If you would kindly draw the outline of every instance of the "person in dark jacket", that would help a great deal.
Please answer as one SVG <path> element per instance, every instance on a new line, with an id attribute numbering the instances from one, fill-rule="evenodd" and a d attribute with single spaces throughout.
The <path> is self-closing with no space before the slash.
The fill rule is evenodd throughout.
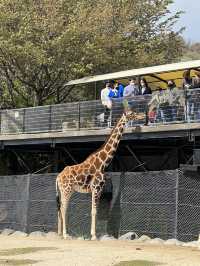
<path id="1" fill-rule="evenodd" d="M 143 76 L 140 80 L 139 93 L 139 95 L 143 95 L 144 96 L 152 94 L 151 88 L 149 87 L 147 82 L 145 78 Z M 144 98 L 140 100 L 140 105 L 139 107 L 140 111 L 144 111 L 146 114 L 146 118 L 145 125 L 149 124 L 148 123 L 149 118 L 148 115 L 148 97 L 141 97 Z"/>
<path id="2" fill-rule="evenodd" d="M 200 89 L 200 72 L 198 71 L 193 72 L 195 73 L 195 77 L 193 78 L 192 79 L 192 84 L 193 88 L 197 88 Z"/>
<path id="3" fill-rule="evenodd" d="M 145 78 L 143 76 L 140 81 L 140 93 L 138 94 L 143 95 L 152 94 L 151 88 L 149 87 L 147 82 Z"/>
<path id="4" fill-rule="evenodd" d="M 195 73 L 194 71 L 195 77 L 192 78 L 192 81 L 193 89 L 195 89 L 195 94 L 193 94 L 194 96 L 193 102 L 194 106 L 194 120 L 199 121 L 200 119 L 200 73 L 199 71 L 195 71 Z"/>
<path id="5" fill-rule="evenodd" d="M 183 78 L 182 87 L 185 93 L 186 99 L 186 119 L 189 123 L 190 122 L 194 120 L 194 102 L 192 88 L 193 90 L 193 81 L 191 76 L 190 69 L 183 71 Z"/>

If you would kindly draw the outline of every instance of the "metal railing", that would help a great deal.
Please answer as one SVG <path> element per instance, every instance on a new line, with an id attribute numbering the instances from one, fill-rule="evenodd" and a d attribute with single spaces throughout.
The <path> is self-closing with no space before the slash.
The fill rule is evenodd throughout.
<path id="1" fill-rule="evenodd" d="M 114 126 L 117 120 L 121 115 L 125 108 L 129 108 L 138 112 L 142 112 L 146 114 L 146 118 L 139 121 L 129 121 L 127 126 L 144 125 L 142 124 L 155 125 L 159 124 L 200 122 L 200 89 L 194 89 L 186 91 L 179 89 L 175 91 L 169 92 L 168 90 L 155 93 L 152 95 L 140 96 L 136 96 L 130 99 L 121 98 L 112 100 L 112 108 L 109 110 L 104 108 L 100 100 L 94 101 L 90 101 L 66 103 L 54 105 L 26 108 L 7 110 L 1 110 L 1 134 L 10 134 L 33 133 L 58 131 L 102 128 Z"/>

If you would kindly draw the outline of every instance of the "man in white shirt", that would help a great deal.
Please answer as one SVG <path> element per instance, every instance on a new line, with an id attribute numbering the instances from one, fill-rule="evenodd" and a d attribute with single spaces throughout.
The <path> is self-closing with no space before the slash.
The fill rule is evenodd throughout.
<path id="1" fill-rule="evenodd" d="M 106 86 L 105 88 L 101 90 L 101 100 L 102 104 L 104 107 L 104 121 L 105 125 L 108 125 L 109 120 L 112 106 L 112 102 L 109 96 L 109 94 L 111 90 L 111 86 L 110 81 L 108 81 L 106 82 Z"/>

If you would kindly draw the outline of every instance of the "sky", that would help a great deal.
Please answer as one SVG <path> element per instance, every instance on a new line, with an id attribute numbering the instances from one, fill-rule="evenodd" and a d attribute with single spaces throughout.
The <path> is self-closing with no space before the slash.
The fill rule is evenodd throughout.
<path id="1" fill-rule="evenodd" d="M 182 27 L 186 27 L 185 31 L 183 32 L 183 36 L 186 41 L 195 42 L 200 42 L 200 33 L 199 29 L 200 21 L 200 0 L 174 0 L 174 4 L 170 4 L 170 9 L 172 12 L 181 10 L 185 12 L 185 14 L 182 14 L 180 19 L 176 25 L 175 29 L 178 29 Z"/>

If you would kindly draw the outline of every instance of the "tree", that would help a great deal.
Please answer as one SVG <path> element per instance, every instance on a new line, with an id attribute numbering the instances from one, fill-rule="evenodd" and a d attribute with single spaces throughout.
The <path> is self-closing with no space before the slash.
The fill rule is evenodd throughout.
<path id="1" fill-rule="evenodd" d="M 180 11 L 171 16 L 167 6 L 174 1 L 168 0 L 98 0 L 47 0 L 43 1 L 13 0 L 2 0 L 0 5 L 0 85 L 2 92 L 3 107 L 35 106 L 50 103 L 59 103 L 67 100 L 88 99 L 91 95 L 88 89 L 76 91 L 74 94 L 71 88 L 64 87 L 66 81 L 88 75 L 124 70 L 130 68 L 146 66 L 172 62 L 178 59 L 181 55 L 182 41 L 180 37 L 180 32 L 172 32 L 173 25 L 180 16 Z"/>
<path id="2" fill-rule="evenodd" d="M 184 43 L 184 46 L 182 60 L 184 61 L 193 60 L 200 59 L 200 43 L 198 42 L 194 42 L 196 43 Z"/>

